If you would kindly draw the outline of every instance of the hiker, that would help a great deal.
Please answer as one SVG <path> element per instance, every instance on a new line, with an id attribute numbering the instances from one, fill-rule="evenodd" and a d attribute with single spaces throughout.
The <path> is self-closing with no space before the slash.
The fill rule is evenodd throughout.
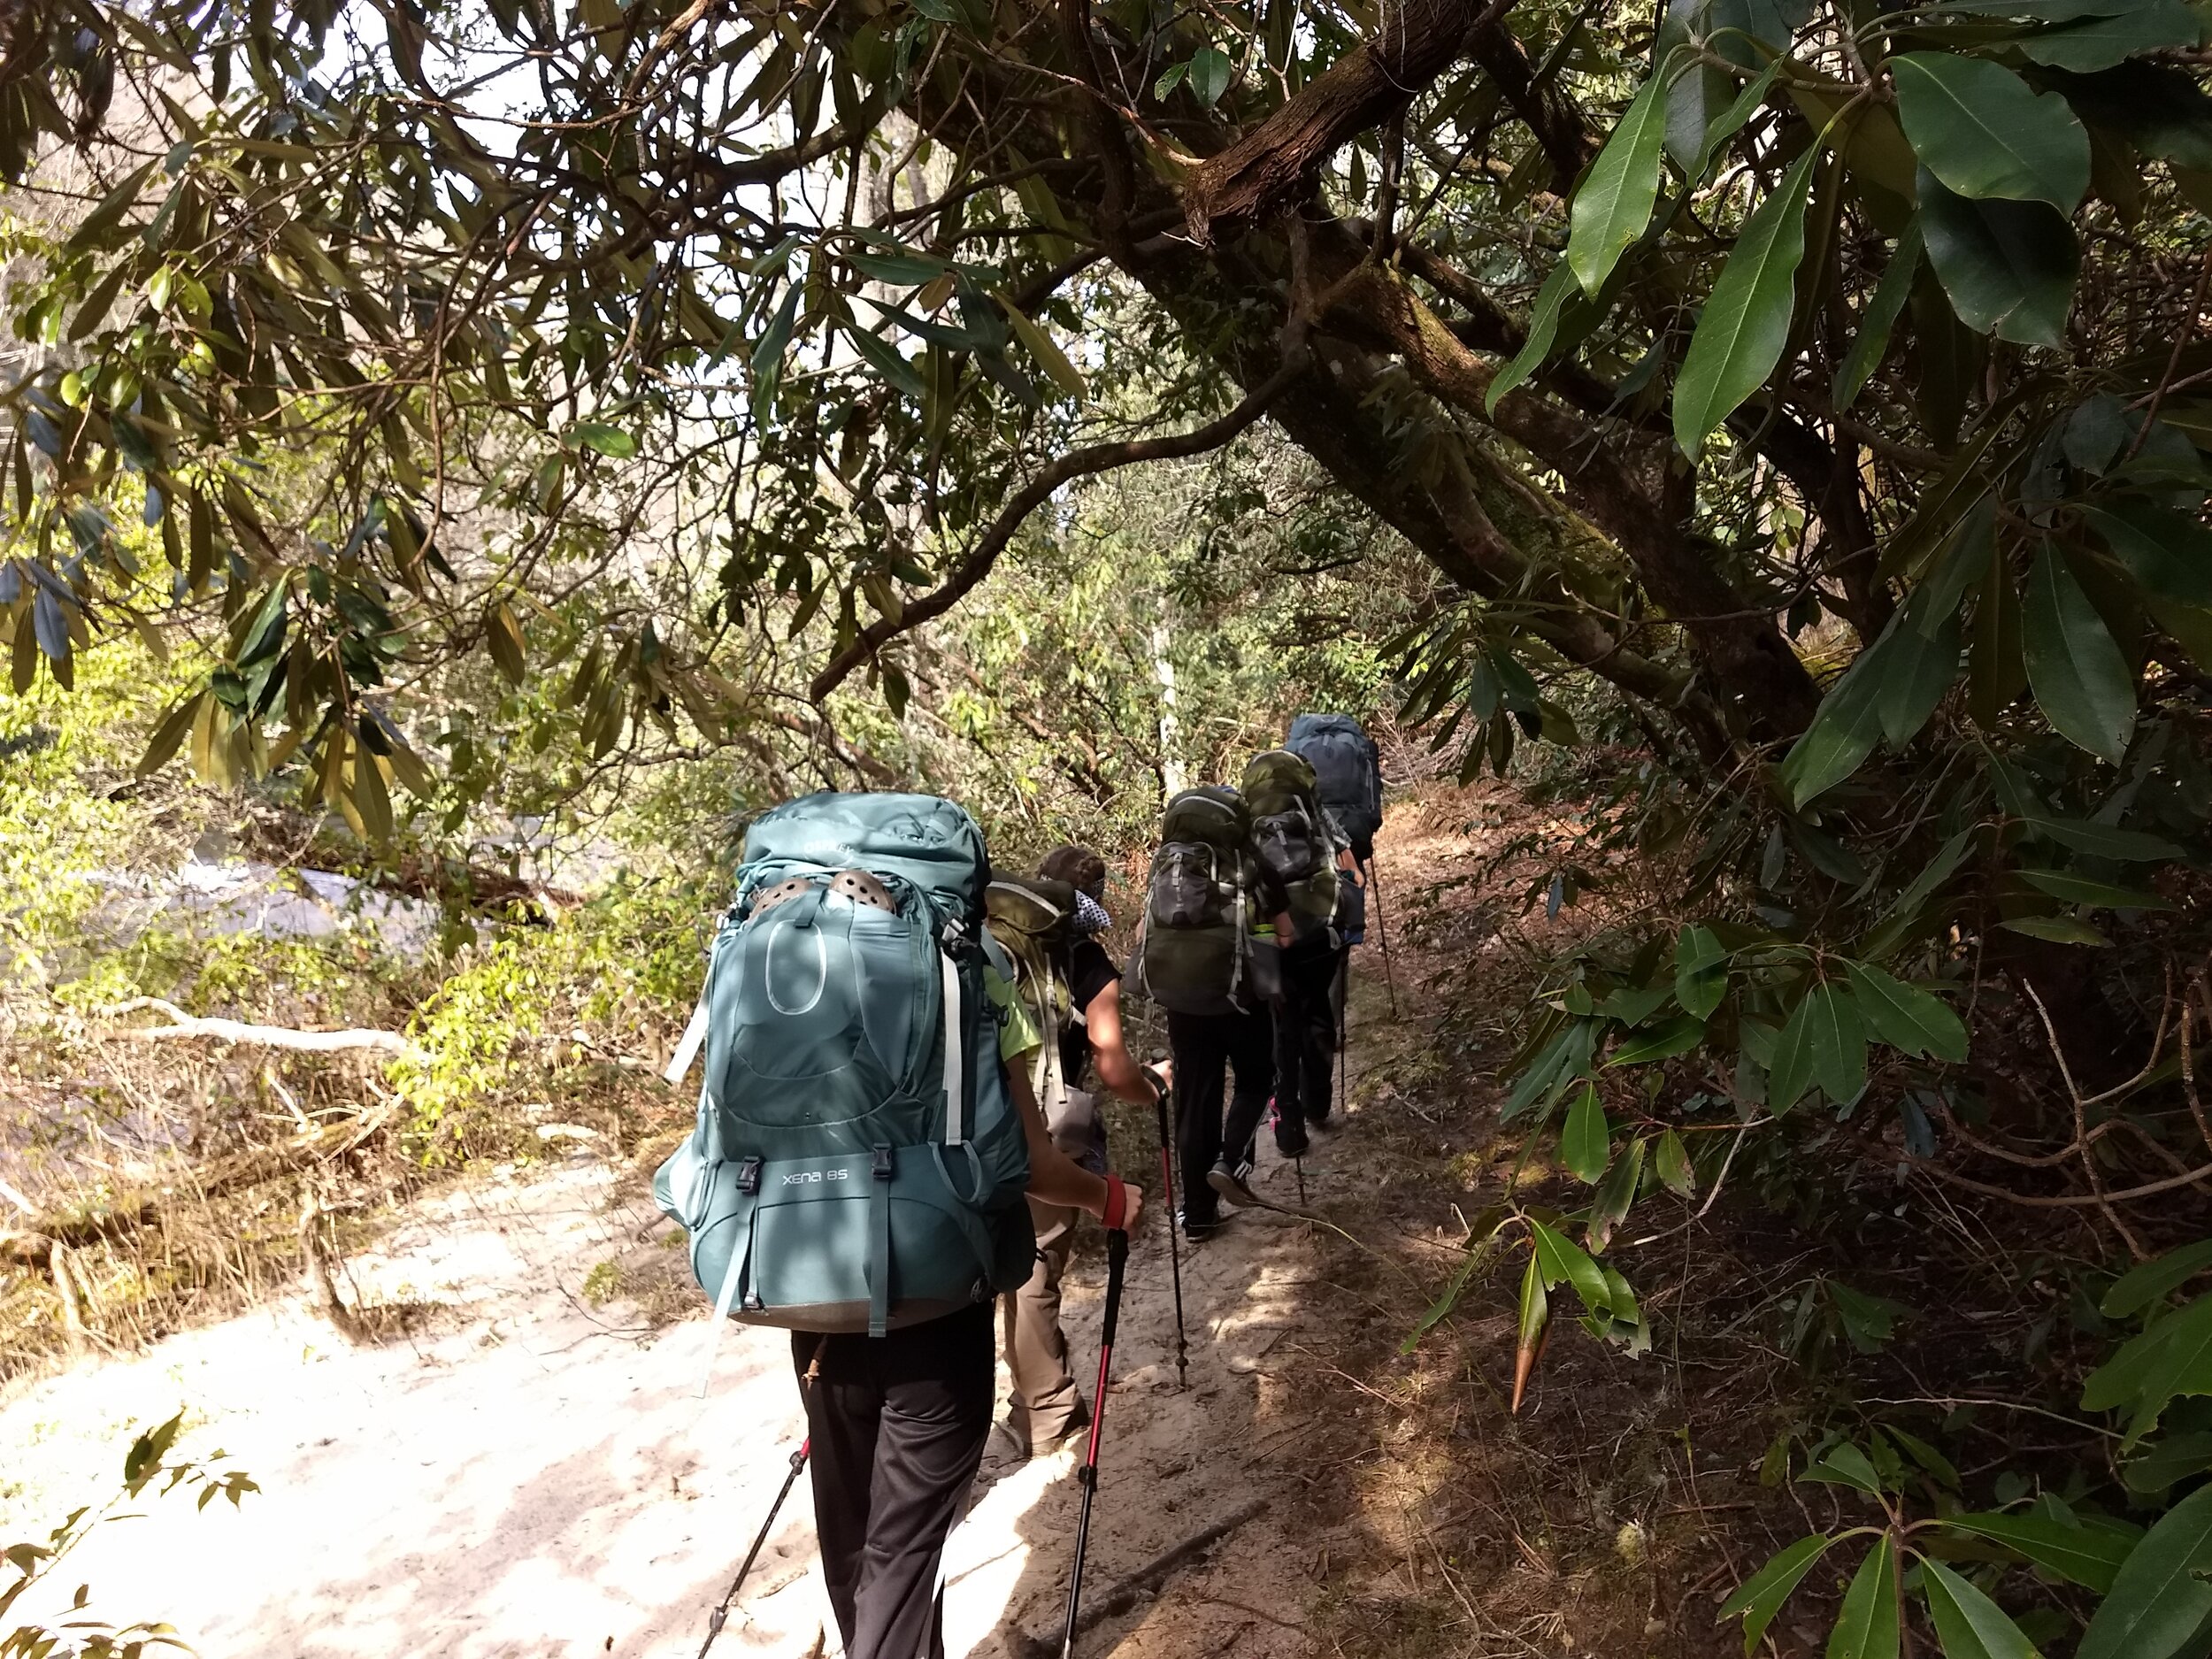
<path id="1" fill-rule="evenodd" d="M 1241 795 L 1223 786 L 1206 785 L 1183 791 L 1169 801 L 1162 819 L 1163 842 L 1152 860 L 1143 924 L 1133 959 L 1132 984 L 1167 1010 L 1182 1192 L 1178 1223 L 1192 1243 L 1203 1241 L 1219 1223 L 1217 1174 L 1241 1187 L 1251 1168 L 1255 1137 L 1275 1084 L 1272 1008 L 1282 998 L 1279 942 L 1292 937 L 1286 895 L 1280 884 L 1252 855 L 1250 818 Z M 1224 1118 L 1225 1067 L 1234 1075 L 1234 1090 Z"/>
<path id="2" fill-rule="evenodd" d="M 749 829 L 736 905 L 718 933 L 701 1005 L 669 1076 L 678 1081 L 703 1041 L 707 1069 L 695 1132 L 656 1175 L 656 1201 L 688 1230 L 694 1276 L 717 1298 L 716 1317 L 787 1327 L 810 1429 L 807 1446 L 824 1576 L 848 1659 L 910 1659 L 943 1654 L 939 1584 L 943 1545 L 963 1509 L 991 1426 L 995 1390 L 993 1308 L 1029 1276 L 1034 1241 L 1025 1194 L 1090 1212 L 1113 1230 L 1136 1225 L 1141 1192 L 1079 1167 L 1055 1148 L 1030 1087 L 1030 1059 L 1042 1039 L 1014 994 L 1012 964 L 983 928 L 989 862 L 974 821 L 956 804 L 925 795 L 822 793 L 772 809 Z"/>
<path id="3" fill-rule="evenodd" d="M 1346 925 L 1356 906 L 1345 889 L 1359 879 L 1351 848 L 1317 800 L 1316 772 L 1304 758 L 1285 749 L 1256 755 L 1246 767 L 1241 788 L 1252 817 L 1254 855 L 1279 882 L 1287 895 L 1293 934 L 1282 951 L 1283 997 L 1274 1018 L 1275 1136 L 1279 1150 L 1294 1158 L 1302 1156 L 1310 1144 L 1309 1131 L 1325 1130 L 1330 1122 L 1339 1018 L 1336 988 L 1349 949 Z M 1222 1189 L 1233 1202 L 1242 1196 L 1240 1183 Z"/>
<path id="4" fill-rule="evenodd" d="M 918 1653 L 942 1659 L 941 1561 L 944 1543 L 962 1514 L 988 1438 L 996 1392 L 993 1307 L 987 1302 L 872 1338 L 860 1333 L 793 1334 L 792 1355 L 805 1395 L 812 1460 L 811 1482 L 824 1575 L 848 1659 L 902 1659 Z M 1041 1039 L 1002 975 L 987 975 L 987 991 L 1003 1018 L 998 1054 L 1021 1118 L 1032 1171 L 1025 1192 L 1031 1202 L 1087 1213 L 1109 1228 L 1134 1229 L 1143 1203 L 1141 1188 L 1081 1168 L 1056 1148 L 1028 1086 L 1028 1062 Z"/>
<path id="5" fill-rule="evenodd" d="M 1348 715 L 1308 713 L 1294 718 L 1284 747 L 1307 762 L 1315 771 L 1317 798 L 1340 845 L 1349 849 L 1349 867 L 1341 882 L 1338 926 L 1345 948 L 1339 955 L 1330 995 L 1340 1054 L 1343 1046 L 1350 947 L 1363 942 L 1376 835 L 1382 824 L 1383 781 L 1378 749 L 1356 719 Z M 1380 888 L 1375 887 L 1379 920 Z M 1387 939 L 1383 941 L 1387 971 Z"/>
<path id="6" fill-rule="evenodd" d="M 1102 1177 L 1109 1166 L 1106 1132 L 1099 1094 L 1080 1087 L 1093 1064 L 1102 1089 L 1125 1100 L 1148 1105 L 1170 1082 L 1170 1068 L 1142 1068 L 1125 1047 L 1120 1017 L 1120 973 L 1099 941 L 1110 921 L 1103 904 L 1107 872 L 1103 858 L 1088 849 L 1065 844 L 1045 856 L 1034 879 L 1003 878 L 994 883 L 988 900 L 993 933 L 1017 960 L 1017 992 L 1047 1038 L 1031 1058 L 1031 1082 L 1056 1146 L 1082 1166 Z M 1037 1267 L 1019 1290 L 1002 1299 L 1004 1349 L 1013 1384 L 1008 1414 L 993 1432 L 992 1455 L 1016 1462 L 1049 1452 L 1089 1426 L 1090 1412 L 1068 1367 L 1068 1343 L 1060 1325 L 1061 1285 L 1082 1211 L 1032 1197 L 1029 1202 L 1038 1250 Z"/>

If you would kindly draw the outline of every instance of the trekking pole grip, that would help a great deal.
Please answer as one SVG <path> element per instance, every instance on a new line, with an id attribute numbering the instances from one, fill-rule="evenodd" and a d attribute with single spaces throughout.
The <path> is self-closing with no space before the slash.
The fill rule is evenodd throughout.
<path id="1" fill-rule="evenodd" d="M 1125 1229 L 1114 1228 L 1108 1230 L 1109 1280 L 1102 1327 L 1102 1348 L 1110 1353 L 1114 1342 L 1125 1266 L 1129 1251 L 1129 1236 Z"/>

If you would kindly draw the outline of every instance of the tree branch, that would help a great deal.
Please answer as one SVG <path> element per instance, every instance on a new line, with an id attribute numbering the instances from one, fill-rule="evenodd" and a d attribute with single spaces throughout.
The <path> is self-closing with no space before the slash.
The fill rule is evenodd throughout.
<path id="1" fill-rule="evenodd" d="M 1497 86 L 1504 101 L 1532 131 L 1549 162 L 1560 195 L 1566 195 L 1595 149 L 1594 137 L 1577 106 L 1559 88 L 1553 62 L 1541 69 L 1532 64 L 1517 39 L 1495 18 L 1486 16 L 1476 22 L 1468 46 L 1469 53 Z"/>
<path id="2" fill-rule="evenodd" d="M 1369 261 L 1348 235 L 1315 242 L 1348 270 L 1327 287 L 1329 326 L 1402 358 L 1413 379 L 1442 402 L 1495 427 L 1562 474 L 1570 500 L 1627 556 L 1647 591 L 1686 631 L 1722 685 L 1732 688 L 1753 732 L 1770 738 L 1793 737 L 1805 728 L 1820 700 L 1816 686 L 1768 615 L 1747 604 L 1692 533 L 1688 474 L 1671 468 L 1658 444 L 1623 442 L 1632 428 L 1609 426 L 1518 388 L 1489 411 L 1486 401 L 1496 371 L 1468 349 L 1398 273 Z"/>
<path id="3" fill-rule="evenodd" d="M 192 1017 L 173 1003 L 157 997 L 134 998 L 109 1010 L 113 1017 L 149 1009 L 165 1014 L 173 1022 L 167 1026 L 122 1027 L 108 1034 L 136 1041 L 150 1041 L 174 1039 L 208 1039 L 232 1044 L 249 1044 L 295 1051 L 323 1053 L 373 1049 L 403 1058 L 418 1056 L 420 1051 L 397 1033 L 371 1029 L 312 1031 L 246 1023 L 229 1019 Z"/>
<path id="4" fill-rule="evenodd" d="M 1465 50 L 1471 29 L 1489 10 L 1476 0 L 1406 0 L 1378 36 L 1347 54 L 1290 98 L 1268 120 L 1196 168 L 1182 192 L 1187 227 L 1193 242 L 1210 246 L 1218 228 L 1240 229 L 1306 197 L 1319 166 L 1348 140 L 1401 112 Z"/>
<path id="5" fill-rule="evenodd" d="M 810 697 L 818 704 L 889 641 L 945 613 L 983 580 L 1028 515 L 1069 480 L 1146 461 L 1184 457 L 1221 447 L 1253 424 L 1306 372 L 1303 348 L 1294 348 L 1279 371 L 1222 418 L 1186 434 L 1096 445 L 1066 454 L 1047 466 L 1005 504 L 981 537 L 939 587 L 905 605 L 895 618 L 883 618 L 867 626 L 856 640 L 836 654 L 810 683 Z"/>

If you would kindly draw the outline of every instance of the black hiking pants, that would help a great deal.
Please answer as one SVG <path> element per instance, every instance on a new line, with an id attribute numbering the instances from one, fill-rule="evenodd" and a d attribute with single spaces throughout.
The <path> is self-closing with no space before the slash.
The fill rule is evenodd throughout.
<path id="1" fill-rule="evenodd" d="M 939 1592 L 941 1548 L 962 1513 L 990 1430 L 995 1387 L 995 1303 L 987 1302 L 886 1335 L 793 1333 L 792 1352 L 806 1397 L 812 1490 L 825 1579 L 848 1659 L 940 1659 L 944 1653 Z M 803 1379 L 819 1347 L 820 1371 L 810 1386 Z"/>
<path id="2" fill-rule="evenodd" d="M 1283 961 L 1286 998 L 1275 1018 L 1276 1097 L 1279 1117 L 1279 1143 L 1302 1144 L 1305 1125 L 1326 1125 L 1333 1104 L 1333 1071 L 1338 1044 L 1337 985 L 1347 951 L 1317 949 L 1304 953 L 1292 952 Z"/>
<path id="3" fill-rule="evenodd" d="M 1233 1161 L 1245 1158 L 1274 1086 L 1272 1019 L 1265 1009 L 1248 1014 L 1196 1016 L 1168 1012 L 1168 1033 L 1173 1064 L 1173 1089 L 1185 1214 L 1201 1223 L 1218 1217 L 1218 1198 L 1205 1180 L 1209 1171 L 1225 1154 Z M 1225 1067 L 1234 1071 L 1234 1091 L 1224 1125 Z"/>

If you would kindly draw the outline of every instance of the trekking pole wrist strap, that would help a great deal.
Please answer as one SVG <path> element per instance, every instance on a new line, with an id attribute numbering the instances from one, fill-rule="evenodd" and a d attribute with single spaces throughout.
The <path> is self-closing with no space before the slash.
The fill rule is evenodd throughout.
<path id="1" fill-rule="evenodd" d="M 1126 1187 L 1119 1177 L 1109 1173 L 1104 1179 L 1106 1186 L 1106 1201 L 1101 1217 L 1103 1226 L 1110 1231 L 1119 1231 L 1125 1226 L 1126 1210 Z"/>
<path id="2" fill-rule="evenodd" d="M 1156 1101 L 1164 1098 L 1168 1092 L 1167 1085 L 1158 1067 L 1148 1064 L 1141 1067 L 1141 1073 L 1153 1091 Z"/>

